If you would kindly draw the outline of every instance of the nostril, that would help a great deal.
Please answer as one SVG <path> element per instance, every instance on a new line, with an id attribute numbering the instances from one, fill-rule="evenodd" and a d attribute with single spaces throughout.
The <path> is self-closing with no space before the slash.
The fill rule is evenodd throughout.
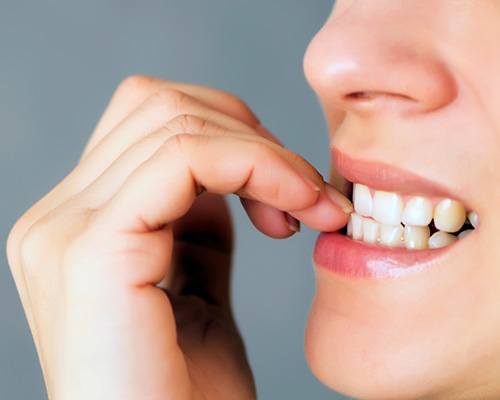
<path id="1" fill-rule="evenodd" d="M 379 98 L 389 98 L 394 100 L 398 99 L 408 101 L 416 101 L 415 99 L 407 95 L 395 93 L 390 93 L 378 91 L 358 91 L 352 92 L 344 95 L 344 100 L 349 101 L 364 101 L 373 100 Z"/>
<path id="2" fill-rule="evenodd" d="M 362 91 L 360 92 L 356 92 L 350 93 L 344 96 L 344 99 L 347 100 L 368 100 L 372 99 L 374 95 L 373 92 L 368 92 Z"/>
<path id="3" fill-rule="evenodd" d="M 342 96 L 341 100 L 346 110 L 348 109 L 359 112 L 373 112 L 377 110 L 380 112 L 384 111 L 391 112 L 416 113 L 423 111 L 425 105 L 417 99 L 411 96 L 400 93 L 383 91 L 353 91 Z"/>

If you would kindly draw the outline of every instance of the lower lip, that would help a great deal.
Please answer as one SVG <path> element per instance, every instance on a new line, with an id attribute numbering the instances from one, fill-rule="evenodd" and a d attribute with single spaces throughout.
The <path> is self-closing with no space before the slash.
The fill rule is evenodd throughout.
<path id="1" fill-rule="evenodd" d="M 314 263 L 320 268 L 326 269 L 349 278 L 394 278 L 421 271 L 433 265 L 439 257 L 449 250 L 450 246 L 440 249 L 412 251 L 402 248 L 388 248 L 367 244 L 353 240 L 339 233 L 322 233 L 318 238 L 314 252 Z"/>

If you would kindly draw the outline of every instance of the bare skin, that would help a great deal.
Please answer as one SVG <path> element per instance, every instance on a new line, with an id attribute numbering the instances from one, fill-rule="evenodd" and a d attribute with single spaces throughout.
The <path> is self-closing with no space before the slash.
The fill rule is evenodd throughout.
<path id="1" fill-rule="evenodd" d="M 36 345 L 50 400 L 101 399 L 235 399 L 255 399 L 255 388 L 243 345 L 231 312 L 229 293 L 232 241 L 230 217 L 222 195 L 234 193 L 240 196 L 250 218 L 262 232 L 277 239 L 293 235 L 298 226 L 287 214 L 319 230 L 335 230 L 346 224 L 350 202 L 324 182 L 320 174 L 306 161 L 282 147 L 259 123 L 257 119 L 242 102 L 229 94 L 208 88 L 173 83 L 145 77 L 131 77 L 119 87 L 89 141 L 80 161 L 66 178 L 22 216 L 12 230 L 8 242 L 8 258 Z"/>
<path id="2" fill-rule="evenodd" d="M 254 399 L 255 389 L 242 342 L 232 317 L 229 293 L 232 241 L 230 216 L 221 194 L 239 194 L 251 221 L 262 232 L 277 239 L 293 235 L 300 220 L 316 230 L 331 232 L 343 226 L 352 208 L 348 200 L 333 189 L 307 161 L 283 148 L 240 100 L 219 90 L 132 76 L 118 88 L 74 171 L 17 222 L 8 241 L 9 262 L 32 330 L 51 399 Z M 480 227 L 421 272 L 392 279 L 353 279 L 316 264 L 316 292 L 306 329 L 305 352 L 311 370 L 320 381 L 334 390 L 359 399 L 389 400 L 500 399 L 500 249 L 498 245 L 500 213 L 500 89 L 499 69 L 500 5 L 499 0 L 336 0 L 333 11 L 311 43 L 304 58 L 305 76 L 320 100 L 327 122 L 331 147 L 354 160 L 385 165 L 429 180 L 478 213 Z M 334 167 L 330 181 L 341 190 L 346 180 Z M 374 190 L 383 189 L 362 181 Z"/>
<path id="3" fill-rule="evenodd" d="M 448 189 L 452 196 L 463 200 L 481 216 L 481 227 L 461 245 L 454 247 L 425 272 L 399 279 L 361 280 L 345 279 L 322 269 L 317 269 L 316 293 L 306 330 L 306 353 L 310 368 L 324 384 L 351 397 L 365 399 L 500 399 L 500 246 L 500 207 L 500 86 L 499 71 L 500 4 L 499 0 L 337 0 L 332 13 L 310 44 L 304 60 L 306 77 L 320 100 L 327 121 L 331 146 L 358 160 L 383 163 L 418 175 Z"/>

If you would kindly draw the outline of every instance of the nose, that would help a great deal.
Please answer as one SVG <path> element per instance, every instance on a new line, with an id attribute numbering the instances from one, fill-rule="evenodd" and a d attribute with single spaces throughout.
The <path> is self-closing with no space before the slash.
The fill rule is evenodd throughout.
<path id="1" fill-rule="evenodd" d="M 452 74 L 425 35 L 401 23 L 401 19 L 393 15 L 389 18 L 379 17 L 374 13 L 368 18 L 352 9 L 340 18 L 331 17 L 309 45 L 304 61 L 304 67 L 307 79 L 324 104 L 344 110 L 366 115 L 384 112 L 393 112 L 409 114 L 429 113 L 445 107 L 453 101 L 457 94 L 456 85 Z"/>

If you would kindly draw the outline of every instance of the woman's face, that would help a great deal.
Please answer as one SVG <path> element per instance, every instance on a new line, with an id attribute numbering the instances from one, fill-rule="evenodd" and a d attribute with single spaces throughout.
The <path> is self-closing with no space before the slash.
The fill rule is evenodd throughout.
<path id="1" fill-rule="evenodd" d="M 500 2 L 496 0 L 338 0 L 331 16 L 311 43 L 305 57 L 305 69 L 308 80 L 320 99 L 328 122 L 333 156 L 332 181 L 343 188 L 339 173 L 349 180 L 369 187 L 359 189 L 357 214 L 367 213 L 353 222 L 349 231 L 361 229 L 358 239 L 375 242 L 367 245 L 336 234 L 325 234 L 319 239 L 314 257 L 317 268 L 317 292 L 307 327 L 306 352 L 311 368 L 324 383 L 341 392 L 363 399 L 466 398 L 498 398 L 500 390 Z M 478 213 L 480 224 L 470 235 L 456 241 L 458 228 L 450 227 L 463 217 L 464 209 Z M 422 197 L 412 211 L 406 217 L 406 228 L 390 220 L 406 213 L 407 204 L 416 194 Z M 445 232 L 435 243 L 452 244 L 438 250 L 422 250 L 429 245 L 428 236 L 437 230 Z M 387 235 L 402 232 L 403 238 L 383 246 L 381 242 L 382 229 Z M 424 222 L 427 205 L 435 223 Z"/>

